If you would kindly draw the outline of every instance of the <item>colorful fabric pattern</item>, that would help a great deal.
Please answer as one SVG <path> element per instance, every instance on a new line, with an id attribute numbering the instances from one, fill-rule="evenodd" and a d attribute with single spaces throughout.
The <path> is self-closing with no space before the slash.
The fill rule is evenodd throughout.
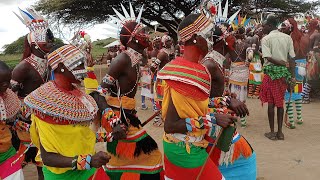
<path id="1" fill-rule="evenodd" d="M 18 154 L 15 155 L 15 150 L 12 146 L 8 151 L 4 153 L 0 153 L 0 179 L 5 180 L 18 180 L 16 179 L 22 180 L 24 179 L 21 163 L 17 162 L 18 163 L 13 163 L 17 158 L 18 160 Z"/>
<path id="2" fill-rule="evenodd" d="M 93 120 L 98 110 L 96 103 L 92 97 L 82 92 L 76 88 L 72 91 L 68 92 L 60 89 L 51 81 L 43 85 L 39 88 L 27 96 L 24 101 L 27 106 L 35 113 L 47 116 L 53 120 L 49 123 L 63 124 L 70 123 L 79 123 Z"/>
<path id="3" fill-rule="evenodd" d="M 219 180 L 224 179 L 217 167 L 210 158 L 205 165 L 206 160 L 208 157 L 208 153 L 202 148 L 194 146 L 191 146 L 190 153 L 186 153 L 183 142 L 178 144 L 165 141 L 163 141 L 164 151 L 164 161 L 166 169 L 165 172 L 165 177 L 171 179 L 177 180 L 196 179 L 200 171 L 204 164 L 205 164 L 204 170 L 200 176 L 200 180 L 213 179 Z"/>
<path id="4" fill-rule="evenodd" d="M 87 76 L 88 77 L 84 78 L 83 84 L 84 83 L 86 94 L 89 94 L 94 91 L 98 89 L 99 84 L 97 80 L 97 78 L 94 72 L 94 68 L 92 67 L 88 67 L 86 68 L 87 70 Z"/>
<path id="5" fill-rule="evenodd" d="M 243 62 L 233 62 L 231 65 L 229 77 L 229 84 L 233 84 L 242 86 L 246 86 L 248 82 L 249 74 L 249 69 L 245 63 Z"/>
<path id="6" fill-rule="evenodd" d="M 263 68 L 265 74 L 266 74 L 272 79 L 270 80 L 275 80 L 283 78 L 285 78 L 287 81 L 290 80 L 291 76 L 290 72 L 289 72 L 287 67 L 283 66 L 269 65 Z"/>
<path id="7" fill-rule="evenodd" d="M 162 160 L 162 156 L 158 148 L 156 143 L 147 133 L 140 125 L 141 123 L 135 114 L 127 114 L 126 112 L 127 121 L 129 121 L 129 125 L 126 139 L 120 140 L 114 140 L 107 144 L 107 150 L 110 154 L 111 158 L 105 169 L 110 178 L 116 180 L 131 178 L 135 179 L 144 176 L 159 176 L 159 174 L 163 169 Z M 110 97 L 107 101 L 111 107 L 120 108 L 120 100 L 123 110 L 134 110 L 135 106 L 135 99 L 124 96 L 119 100 L 117 97 Z M 111 126 L 103 126 L 108 133 L 112 132 Z M 120 118 L 120 113 L 118 110 L 114 109 L 115 114 Z"/>
<path id="8" fill-rule="evenodd" d="M 63 125 L 48 123 L 38 116 L 32 114 L 31 118 L 32 122 L 30 130 L 30 133 L 33 144 L 35 144 L 37 148 L 40 148 L 40 143 L 47 152 L 57 153 L 67 157 L 74 157 L 81 154 L 94 154 L 95 150 L 94 148 L 96 140 L 96 136 L 90 128 L 89 126 L 77 125 L 69 124 Z M 60 168 L 45 166 L 49 172 L 56 174 L 62 174 L 66 172 L 72 168 Z M 35 161 L 41 162 L 40 154 L 38 154 Z M 44 175 L 46 176 L 46 171 L 44 171 Z"/>
<path id="9" fill-rule="evenodd" d="M 263 82 L 261 86 L 260 99 L 262 103 L 269 103 L 273 104 L 277 107 L 283 107 L 284 101 L 285 92 L 287 88 L 287 85 L 285 79 L 286 78 L 282 78 L 273 80 L 272 79 L 269 75 L 265 75 Z"/>
<path id="10" fill-rule="evenodd" d="M 166 169 L 165 174 L 166 178 L 178 180 L 187 179 L 195 179 L 198 175 L 208 156 L 208 154 L 204 148 L 208 147 L 208 142 L 204 139 L 204 135 L 207 133 L 208 129 L 199 129 L 196 131 L 189 132 L 186 134 L 181 134 L 177 133 L 164 135 L 164 161 Z M 173 87 L 166 83 L 164 90 L 164 97 L 162 111 L 162 115 L 164 120 L 166 120 L 166 116 L 168 111 L 169 99 L 171 99 L 175 107 L 180 118 L 184 119 L 189 118 L 197 118 L 200 116 L 205 116 L 208 111 L 209 96 L 204 100 L 194 100 L 198 98 L 193 98 L 185 96 L 176 91 Z M 208 163 L 206 164 L 203 172 L 201 175 L 200 179 L 223 179 L 222 175 L 212 161 L 209 159 Z M 201 92 L 201 90 L 193 88 L 197 92 L 194 93 Z"/>
<path id="11" fill-rule="evenodd" d="M 168 63 L 162 70 L 158 72 L 157 77 L 159 79 L 166 80 L 167 84 L 181 94 L 189 97 L 196 98 L 199 100 L 204 100 L 209 97 L 209 95 L 211 88 L 211 79 L 210 75 L 207 70 L 203 65 L 184 60 L 182 57 L 179 57 L 174 60 Z M 195 89 L 199 89 L 196 92 Z"/>

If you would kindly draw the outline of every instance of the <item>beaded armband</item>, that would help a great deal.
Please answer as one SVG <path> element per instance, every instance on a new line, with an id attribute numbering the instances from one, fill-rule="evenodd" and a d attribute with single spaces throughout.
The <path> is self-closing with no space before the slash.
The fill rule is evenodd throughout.
<path id="1" fill-rule="evenodd" d="M 87 155 L 79 155 L 77 159 L 77 169 L 80 170 L 90 170 L 91 168 L 91 164 L 90 166 L 91 161 L 91 157 L 93 157 L 89 154 Z"/>
<path id="2" fill-rule="evenodd" d="M 19 89 L 23 89 L 23 84 L 11 79 L 10 82 L 10 84 L 12 88 L 13 89 L 17 87 L 19 87 Z"/>
<path id="3" fill-rule="evenodd" d="M 17 119 L 14 123 L 14 129 L 16 130 L 28 132 L 30 131 L 30 124 L 24 122 Z"/>
<path id="4" fill-rule="evenodd" d="M 77 168 L 77 164 L 78 156 L 75 156 L 72 161 L 72 170 L 76 170 Z"/>
<path id="5" fill-rule="evenodd" d="M 111 108 L 107 108 L 103 111 L 102 115 L 103 114 L 101 122 L 103 126 L 106 130 L 114 127 L 119 124 L 121 124 L 121 120 L 114 112 Z"/>
<path id="6" fill-rule="evenodd" d="M 113 137 L 112 133 L 104 132 L 97 132 L 96 135 L 96 142 L 111 142 L 113 141 Z"/>
<path id="7" fill-rule="evenodd" d="M 100 86 L 99 85 L 96 91 L 97 92 L 102 96 L 106 97 L 107 95 L 108 97 L 109 91 L 107 89 L 103 88 Z"/>
<path id="8" fill-rule="evenodd" d="M 115 85 L 116 81 L 113 77 L 108 74 L 107 74 L 103 77 L 102 82 L 109 85 Z"/>
<path id="9" fill-rule="evenodd" d="M 222 107 L 229 107 L 231 101 L 231 97 L 229 96 L 223 96 L 225 97 L 221 97 L 211 98 L 209 101 L 209 107 L 217 107 L 215 108 Z"/>
<path id="10" fill-rule="evenodd" d="M 151 67 L 156 68 L 160 65 L 161 61 L 158 59 L 156 59 L 152 61 Z"/>
<path id="11" fill-rule="evenodd" d="M 194 118 L 187 118 L 185 119 L 186 123 L 186 127 L 189 132 L 195 132 L 199 130 L 200 129 L 204 129 L 204 117 L 201 116 L 196 119 Z"/>

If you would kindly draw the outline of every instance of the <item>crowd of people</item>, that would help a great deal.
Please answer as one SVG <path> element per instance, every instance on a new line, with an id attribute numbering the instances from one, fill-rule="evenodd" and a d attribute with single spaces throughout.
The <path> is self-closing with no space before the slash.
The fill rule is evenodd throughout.
<path id="1" fill-rule="evenodd" d="M 22 168 L 29 163 L 36 164 L 38 172 L 38 179 L 110 179 L 114 180 L 199 179 L 255 180 L 257 175 L 256 154 L 249 142 L 237 131 L 237 120 L 245 129 L 249 112 L 246 103 L 247 98 L 259 98 L 262 103 L 268 103 L 268 115 L 270 131 L 264 135 L 271 140 L 284 140 L 282 129 L 283 124 L 290 129 L 296 128 L 295 123 L 303 125 L 302 110 L 302 103 L 310 103 L 310 93 L 315 81 L 319 81 L 320 39 L 320 20 L 309 18 L 306 26 L 300 26 L 293 17 L 281 22 L 276 15 L 272 14 L 258 24 L 249 23 L 250 19 L 241 18 L 238 12 L 229 18 L 220 12 L 221 5 L 207 0 L 201 3 L 200 12 L 186 15 L 177 28 L 178 38 L 177 44 L 168 33 L 150 39 L 141 21 L 143 6 L 136 17 L 131 4 L 129 13 L 123 8 L 124 16 L 116 10 L 119 39 L 121 46 L 111 49 L 108 55 L 108 69 L 100 84 L 94 73 L 90 36 L 83 31 L 78 32 L 68 45 L 54 46 L 54 36 L 49 27 L 48 21 L 32 9 L 22 10 L 20 19 L 31 31 L 26 35 L 22 61 L 11 71 L 4 61 L 0 61 L 0 180 L 24 179 Z M 136 95 L 141 87 L 141 110 L 147 110 L 146 97 L 151 100 L 154 113 L 153 125 L 164 129 L 163 142 L 163 154 L 159 151 L 157 142 L 147 132 L 139 118 L 136 109 Z M 99 142 L 106 143 L 106 152 L 96 152 L 95 145 Z M 277 108 L 277 132 L 274 125 L 275 108 Z M 297 112 L 297 122 L 294 118 L 293 103 Z M 85 89 L 81 88 L 83 82 Z"/>

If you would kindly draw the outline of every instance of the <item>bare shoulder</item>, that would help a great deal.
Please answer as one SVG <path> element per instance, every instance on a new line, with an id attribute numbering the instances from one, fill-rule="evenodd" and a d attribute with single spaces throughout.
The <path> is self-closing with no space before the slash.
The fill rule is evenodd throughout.
<path id="1" fill-rule="evenodd" d="M 30 70 L 30 66 L 26 61 L 22 61 L 18 63 L 15 67 L 12 72 L 13 74 L 20 73 L 26 73 Z"/>
<path id="2" fill-rule="evenodd" d="M 158 59 L 162 60 L 167 58 L 168 56 L 165 52 L 161 51 L 160 51 L 157 56 Z"/>

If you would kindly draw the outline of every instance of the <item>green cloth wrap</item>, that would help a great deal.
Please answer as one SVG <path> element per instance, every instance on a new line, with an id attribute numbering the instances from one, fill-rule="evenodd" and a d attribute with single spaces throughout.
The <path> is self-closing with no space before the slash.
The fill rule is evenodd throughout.
<path id="1" fill-rule="evenodd" d="M 93 168 L 89 170 L 71 170 L 67 171 L 64 173 L 60 174 L 56 174 L 47 169 L 46 166 L 42 166 L 44 167 L 42 168 L 45 180 L 87 180 L 97 171 L 95 170 L 97 169 Z"/>
<path id="2" fill-rule="evenodd" d="M 292 76 L 287 67 L 283 66 L 267 65 L 269 66 L 265 66 L 263 70 L 264 70 L 264 73 L 268 75 L 272 80 L 281 79 L 279 78 L 284 78 L 289 82 Z"/>
<path id="3" fill-rule="evenodd" d="M 7 152 L 1 153 L 0 154 L 0 164 L 1 164 L 6 161 L 6 160 L 10 158 L 16 154 L 16 151 L 12 145 Z"/>
<path id="4" fill-rule="evenodd" d="M 169 143 L 165 141 L 163 141 L 164 154 L 167 157 L 170 162 L 177 166 L 185 168 L 197 168 L 203 165 L 205 162 L 208 156 L 208 154 L 204 148 L 193 146 L 195 145 L 190 144 L 190 155 L 186 150 L 185 144 L 184 142 L 174 143 Z"/>

